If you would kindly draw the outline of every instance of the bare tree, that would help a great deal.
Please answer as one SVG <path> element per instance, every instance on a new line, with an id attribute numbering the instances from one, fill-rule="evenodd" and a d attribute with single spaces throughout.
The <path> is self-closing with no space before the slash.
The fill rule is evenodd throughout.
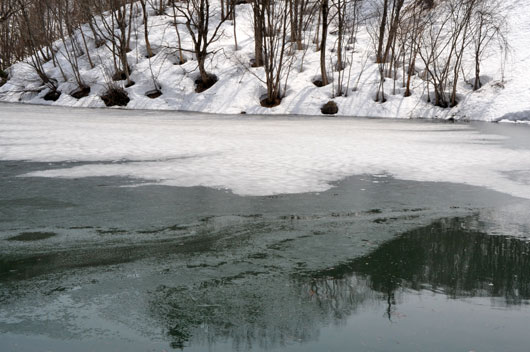
<path id="1" fill-rule="evenodd" d="M 313 3 L 309 0 L 289 0 L 289 6 L 291 37 L 291 41 L 296 43 L 297 50 L 303 50 L 303 32 L 306 28 L 305 22 L 308 17 L 312 17 L 314 11 L 313 10 L 315 7 Z"/>
<path id="2" fill-rule="evenodd" d="M 262 2 L 263 6 L 264 19 L 261 30 L 265 34 L 263 38 L 264 68 L 266 77 L 267 93 L 267 97 L 263 103 L 266 106 L 274 106 L 279 104 L 285 93 L 282 89 L 282 79 L 288 77 L 293 60 L 292 56 L 287 59 L 287 52 L 288 10 L 288 4 L 280 2 L 275 2 L 271 0 L 266 0 Z"/>
<path id="3" fill-rule="evenodd" d="M 110 8 L 110 16 L 104 16 L 104 10 L 106 6 L 105 0 L 96 0 L 98 12 L 100 13 L 98 22 L 95 22 L 95 26 L 98 31 L 100 37 L 105 39 L 104 45 L 108 48 L 112 55 L 115 72 L 113 76 L 113 80 L 126 80 L 126 86 L 131 86 L 135 83 L 130 78 L 131 71 L 127 55 L 130 50 L 129 45 L 134 6 L 133 0 L 108 0 L 108 4 Z"/>
<path id="4" fill-rule="evenodd" d="M 432 9 L 428 6 L 425 6 L 424 0 L 414 0 L 406 5 L 404 11 L 403 20 L 400 24 L 401 30 L 401 35 L 399 39 L 403 44 L 403 68 L 404 72 L 403 76 L 405 89 L 404 97 L 408 97 L 412 95 L 411 86 L 412 78 L 416 73 L 416 62 L 420 48 L 421 41 L 416 39 L 423 34 L 425 27 L 425 18 L 428 18 L 427 13 Z"/>
<path id="5" fill-rule="evenodd" d="M 326 48 L 328 31 L 328 27 L 329 1 L 327 0 L 321 0 L 321 15 L 322 31 L 320 47 L 320 64 L 321 78 L 322 86 L 325 86 L 329 84 L 326 68 Z"/>
<path id="6" fill-rule="evenodd" d="M 481 64 L 482 58 L 492 43 L 497 42 L 501 48 L 507 48 L 507 41 L 504 34 L 505 32 L 506 19 L 499 10 L 503 4 L 497 0 L 479 0 L 473 15 L 473 51 L 475 64 L 473 89 L 478 90 L 482 85 L 480 76 L 481 70 Z"/>
<path id="7" fill-rule="evenodd" d="M 336 27 L 337 38 L 336 43 L 336 61 L 334 68 L 337 73 L 336 88 L 336 96 L 347 95 L 344 83 L 347 74 L 351 77 L 351 64 L 352 60 L 348 60 L 347 55 L 347 49 L 351 50 L 353 56 L 353 51 L 355 44 L 359 22 L 359 15 L 361 0 L 332 0 L 332 5 L 331 9 L 335 12 L 333 17 Z M 344 69 L 350 64 L 350 69 L 348 73 Z"/>
<path id="8" fill-rule="evenodd" d="M 315 14 L 319 14 L 320 10 L 319 1 L 309 2 L 308 0 L 302 8 L 297 27 L 298 32 L 297 37 L 297 43 L 296 41 L 297 50 L 302 51 L 299 72 L 303 72 L 304 68 L 304 62 L 306 54 L 310 47 L 309 42 L 309 37 L 312 37 L 311 28 L 315 27 Z M 321 24 L 317 21 L 316 27 L 317 33 Z M 318 37 L 318 33 L 316 36 Z"/>
<path id="9" fill-rule="evenodd" d="M 473 11 L 479 0 L 468 0 L 464 1 L 454 0 L 445 0 L 439 4 L 428 14 L 425 28 L 421 40 L 419 54 L 426 68 L 425 79 L 433 85 L 435 99 L 434 104 L 441 107 L 451 107 L 457 105 L 457 87 L 462 67 L 463 56 L 471 41 L 471 22 Z"/>
<path id="10" fill-rule="evenodd" d="M 84 53 L 77 39 L 75 21 L 77 13 L 77 8 L 75 7 L 75 3 L 64 0 L 45 0 L 49 13 L 51 14 L 54 21 L 57 35 L 60 39 L 62 44 L 62 50 L 57 50 L 57 55 L 62 55 L 68 63 L 70 67 L 70 72 L 74 79 L 79 89 L 86 89 L 87 87 L 83 80 L 80 70 L 80 58 Z M 61 72 L 63 72 L 65 81 L 69 79 L 68 75 L 61 68 Z"/>
<path id="11" fill-rule="evenodd" d="M 15 0 L 2 0 L 0 3 L 0 86 L 7 78 L 7 74 L 4 72 L 13 62 L 22 58 L 23 54 L 20 49 L 25 48 L 20 45 L 20 38 L 18 28 L 18 23 L 17 16 L 20 15 L 20 8 Z"/>
<path id="12" fill-rule="evenodd" d="M 139 0 L 139 2 L 142 8 L 143 19 L 144 31 L 144 36 L 147 54 L 147 57 L 150 58 L 154 56 L 149 39 L 149 32 L 148 19 L 147 0 Z"/>
<path id="13" fill-rule="evenodd" d="M 0 23 L 7 21 L 10 17 L 17 13 L 20 9 L 20 4 L 12 0 L 2 0 L 0 3 Z"/>
<path id="14" fill-rule="evenodd" d="M 355 52 L 356 48 L 357 40 L 357 36 L 359 28 L 361 21 L 361 13 L 362 0 L 352 0 L 348 5 L 346 15 L 346 25 L 349 32 L 349 36 L 347 42 L 350 47 L 351 52 L 351 56 L 348 64 L 349 66 L 346 88 L 343 94 L 348 97 L 351 78 L 351 74 L 353 62 L 353 56 Z M 342 77 L 344 77 L 346 73 L 342 73 Z M 342 82 L 340 82 L 342 89 Z M 363 68 L 361 67 L 361 73 Z M 340 78 L 339 81 L 343 81 Z"/>
<path id="15" fill-rule="evenodd" d="M 265 107 L 273 107 L 279 105 L 284 97 L 290 72 L 295 59 L 295 55 L 289 55 L 292 51 L 292 47 L 293 43 L 288 41 L 287 35 L 289 28 L 289 4 L 286 2 L 277 2 L 270 0 L 256 0 L 253 4 L 255 13 L 262 14 L 261 20 L 258 21 L 259 28 L 255 28 L 255 31 L 259 32 L 262 39 L 260 46 L 263 52 L 262 61 L 265 78 L 262 78 L 256 71 L 249 70 L 249 72 L 266 85 L 267 92 L 264 98 L 261 99 L 261 105 Z"/>
<path id="16" fill-rule="evenodd" d="M 18 0 L 18 4 L 20 11 L 20 16 L 18 16 L 20 35 L 23 44 L 28 50 L 27 52 L 29 55 L 27 62 L 34 70 L 44 85 L 48 87 L 54 94 L 57 90 L 57 81 L 48 76 L 44 68 L 44 63 L 51 59 L 53 51 L 51 48 L 51 35 L 50 31 L 52 27 L 50 23 L 51 16 L 48 16 L 46 7 L 44 3 L 27 3 L 22 0 Z"/>
<path id="17" fill-rule="evenodd" d="M 379 29 L 377 52 L 376 62 L 379 63 L 384 63 L 383 49 L 385 34 L 387 23 L 388 12 L 389 6 L 389 1 L 391 0 L 385 0 L 382 4 L 381 17 L 380 15 L 379 24 L 380 22 Z"/>
<path id="18" fill-rule="evenodd" d="M 390 19 L 390 23 L 387 36 L 385 50 L 381 60 L 384 62 L 388 62 L 393 63 L 393 58 L 389 56 L 392 50 L 395 46 L 396 41 L 397 37 L 397 32 L 399 25 L 401 21 L 401 11 L 404 4 L 404 0 L 393 0 L 392 3 L 392 7 Z"/>
<path id="19" fill-rule="evenodd" d="M 193 51 L 195 55 L 200 74 L 200 78 L 197 82 L 197 91 L 203 91 L 211 87 L 218 80 L 215 76 L 208 73 L 205 67 L 207 57 L 214 52 L 209 50 L 211 44 L 218 40 L 222 33 L 220 30 L 226 19 L 220 16 L 219 20 L 216 24 L 212 25 L 211 24 L 218 13 L 211 8 L 211 0 L 190 0 L 183 3 L 173 3 L 177 11 L 184 17 L 186 27 L 191 37 L 193 45 Z"/>
<path id="20" fill-rule="evenodd" d="M 183 52 L 182 42 L 180 33 L 178 17 L 177 10 L 176 0 L 171 0 L 172 14 L 172 22 L 176 32 L 177 37 L 177 41 L 178 49 L 177 47 L 178 55 L 178 64 L 183 65 L 186 61 Z"/>
<path id="21" fill-rule="evenodd" d="M 246 67 L 267 86 L 267 94 L 263 104 L 267 106 L 277 105 L 285 95 L 292 65 L 296 62 L 303 71 L 305 53 L 309 47 L 308 38 L 314 38 L 312 49 L 320 50 L 321 85 L 327 85 L 332 80 L 334 94 L 347 96 L 351 78 L 353 58 L 361 17 L 372 16 L 366 22 L 373 47 L 363 57 L 361 72 L 353 83 L 356 90 L 369 55 L 374 54 L 379 71 L 376 101 L 384 102 L 388 79 L 393 79 L 395 95 L 398 82 L 403 86 L 405 96 L 411 96 L 413 77 L 417 74 L 425 82 L 428 93 L 427 99 L 440 107 L 452 107 L 458 103 L 459 84 L 471 70 L 474 90 L 481 88 L 481 65 L 485 56 L 494 54 L 493 45 L 499 45 L 505 55 L 508 46 L 505 36 L 506 19 L 503 14 L 501 0 L 376 0 L 365 3 L 374 7 L 372 12 L 361 9 L 362 0 L 246 0 L 251 5 L 254 31 L 254 67 L 264 67 L 256 71 Z M 130 46 L 133 33 L 138 37 L 138 26 L 142 25 L 147 58 L 156 55 L 148 32 L 153 24 L 151 14 L 169 16 L 175 29 L 178 42 L 178 63 L 185 63 L 184 51 L 192 52 L 197 62 L 199 76 L 196 82 L 198 92 L 207 89 L 218 79 L 206 70 L 208 61 L 216 52 L 213 44 L 222 36 L 224 22 L 232 19 L 234 46 L 238 51 L 235 9 L 239 0 L 121 0 L 0 0 L 0 85 L 6 81 L 8 68 L 15 62 L 23 60 L 33 69 L 41 83 L 57 96 L 60 81 L 75 82 L 80 88 L 85 87 L 81 67 L 87 63 L 93 68 L 99 63 L 91 58 L 99 53 L 93 50 L 92 43 L 98 48 L 104 46 L 110 51 L 110 59 L 102 64 L 107 68 L 106 76 L 125 81 L 127 86 L 132 86 L 130 61 L 132 57 Z M 149 61 L 154 88 L 159 89 L 157 68 Z M 190 35 L 181 38 L 183 29 Z M 398 80 L 398 73 L 402 73 L 402 81 Z M 333 38 L 331 51 L 329 38 Z M 118 83 L 107 86 L 119 87 Z"/>
<path id="22" fill-rule="evenodd" d="M 252 0 L 253 17 L 254 33 L 254 61 L 252 65 L 254 67 L 259 67 L 263 66 L 263 37 L 264 35 L 263 28 L 265 28 L 264 20 L 264 16 L 265 0 Z"/>

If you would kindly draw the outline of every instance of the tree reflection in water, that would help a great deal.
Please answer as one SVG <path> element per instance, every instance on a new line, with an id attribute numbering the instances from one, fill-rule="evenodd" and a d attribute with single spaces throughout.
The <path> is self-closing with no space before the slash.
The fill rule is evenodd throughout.
<path id="1" fill-rule="evenodd" d="M 332 278 L 337 281 L 352 276 L 364 277 L 372 290 L 383 293 L 387 296 L 400 289 L 420 290 L 425 289 L 443 293 L 452 298 L 475 297 L 493 297 L 496 304 L 514 305 L 524 303 L 530 298 L 530 243 L 516 238 L 488 235 L 484 233 L 467 229 L 473 219 L 452 219 L 439 221 L 425 228 L 417 229 L 403 234 L 394 239 L 383 244 L 370 254 L 335 267 L 309 274 L 316 281 L 322 278 Z"/>
<path id="2" fill-rule="evenodd" d="M 404 233 L 381 245 L 368 255 L 318 271 L 284 275 L 277 273 L 243 273 L 235 277 L 204 282 L 198 287 L 159 287 L 152 301 L 152 313 L 167 329 L 173 348 L 183 348 L 191 343 L 211 346 L 220 342 L 231 342 L 234 350 L 268 349 L 294 342 L 305 342 L 317 339 L 321 327 L 331 324 L 341 324 L 360 308 L 387 305 L 386 316 L 391 319 L 396 304 L 407 292 L 427 290 L 444 294 L 453 299 L 469 297 L 491 297 L 494 305 L 514 305 L 527 304 L 530 297 L 530 243 L 518 239 L 500 236 L 492 236 L 469 228 L 476 227 L 474 218 L 458 219 L 440 220 L 428 226 Z"/>

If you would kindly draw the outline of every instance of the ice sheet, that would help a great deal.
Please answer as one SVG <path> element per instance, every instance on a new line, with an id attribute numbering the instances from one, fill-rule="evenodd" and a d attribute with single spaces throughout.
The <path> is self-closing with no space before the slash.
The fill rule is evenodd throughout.
<path id="1" fill-rule="evenodd" d="M 235 116 L 221 119 L 205 115 L 192 115 L 169 113 L 147 114 L 143 112 L 63 109 L 14 105 L 4 105 L 0 116 L 0 160 L 27 160 L 45 162 L 73 161 L 92 162 L 84 165 L 32 172 L 26 176 L 77 178 L 95 176 L 124 176 L 170 186 L 202 186 L 226 189 L 240 195 L 265 195 L 324 191 L 332 187 L 332 183 L 351 175 L 368 174 L 387 174 L 405 180 L 452 182 L 485 187 L 520 197 L 530 198 L 530 150 L 523 148 L 509 148 L 501 142 L 507 137 L 479 132 L 472 125 L 362 119 L 342 119 L 244 118 Z"/>

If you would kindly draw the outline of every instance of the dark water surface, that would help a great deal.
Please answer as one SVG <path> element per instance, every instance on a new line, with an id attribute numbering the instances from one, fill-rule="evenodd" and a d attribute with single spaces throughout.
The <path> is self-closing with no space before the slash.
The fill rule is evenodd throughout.
<path id="1" fill-rule="evenodd" d="M 139 181 L 114 178 L 55 179 L 16 177 L 29 171 L 56 168 L 63 165 L 17 162 L 0 162 L 0 351 L 286 351 L 528 351 L 530 340 L 530 202 L 480 188 L 455 184 L 402 181 L 388 176 L 359 175 L 346 179 L 327 192 L 265 197 L 240 197 L 221 190 L 156 186 L 122 187 Z"/>

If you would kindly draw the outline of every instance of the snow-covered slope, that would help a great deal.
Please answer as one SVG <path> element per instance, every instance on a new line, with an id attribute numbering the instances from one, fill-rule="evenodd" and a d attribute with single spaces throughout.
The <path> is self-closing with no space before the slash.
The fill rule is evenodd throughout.
<path id="1" fill-rule="evenodd" d="M 253 30 L 250 4 L 237 5 L 237 34 L 239 50 L 234 50 L 232 21 L 224 23 L 224 35 L 214 46 L 213 50 L 222 48 L 208 63 L 207 69 L 218 76 L 219 80 L 213 87 L 202 93 L 195 93 L 194 81 L 198 74 L 196 64 L 191 58 L 183 65 L 174 65 L 176 58 L 173 50 L 167 49 L 177 47 L 177 39 L 169 16 L 154 16 L 149 17 L 150 39 L 156 53 L 155 57 L 147 60 L 142 26 L 138 24 L 132 39 L 129 57 L 132 70 L 132 79 L 137 84 L 126 89 L 131 99 L 127 109 L 151 109 L 180 110 L 231 114 L 244 112 L 250 114 L 293 114 L 318 115 L 323 104 L 333 98 L 332 84 L 322 88 L 315 87 L 312 83 L 313 78 L 319 74 L 319 53 L 310 48 L 304 56 L 302 51 L 296 52 L 297 60 L 289 77 L 287 94 L 280 105 L 274 108 L 263 108 L 259 102 L 265 91 L 265 85 L 254 76 L 264 76 L 263 68 L 250 68 L 248 64 L 253 55 Z M 518 121 L 530 121 L 530 82 L 528 78 L 530 70 L 530 1 L 509 0 L 505 2 L 510 28 L 508 39 L 512 49 L 506 64 L 505 79 L 501 85 L 502 74 L 500 59 L 501 55 L 490 54 L 483 64 L 482 73 L 488 82 L 478 92 L 473 92 L 469 84 L 462 82 L 459 88 L 462 99 L 459 105 L 452 109 L 440 109 L 425 101 L 426 83 L 418 78 L 413 81 L 413 96 L 404 99 L 402 89 L 398 88 L 395 95 L 389 94 L 387 102 L 383 104 L 375 103 L 374 98 L 378 80 L 378 67 L 372 61 L 373 52 L 368 33 L 361 29 L 356 52 L 353 57 L 350 88 L 360 76 L 358 89 L 354 92 L 350 90 L 348 97 L 334 98 L 339 107 L 339 115 L 412 118 L 447 118 L 451 117 L 491 121 L 507 120 Z M 64 94 L 55 102 L 47 102 L 42 99 L 47 92 L 32 69 L 26 63 L 18 63 L 10 69 L 10 80 L 0 90 L 0 100 L 69 106 L 105 107 L 100 97 L 105 90 L 104 72 L 109 69 L 111 60 L 108 50 L 103 47 L 95 48 L 92 40 L 90 44 L 92 56 L 98 64 L 92 70 L 85 59 L 81 58 L 83 80 L 92 87 L 90 96 L 77 100 L 67 94 L 77 88 L 73 82 L 64 82 L 59 70 L 50 61 L 45 66 L 50 75 L 60 82 L 59 89 Z M 155 99 L 147 98 L 146 93 L 154 88 L 154 78 L 161 86 L 163 95 Z M 184 46 L 191 48 L 190 38 L 183 26 L 181 33 Z M 472 62 L 467 62 L 465 71 L 468 77 L 472 77 Z M 331 33 L 328 50 L 332 50 L 337 37 Z M 386 93 L 392 93 L 393 81 L 388 79 Z M 59 49 L 64 50 L 61 43 L 56 43 Z M 68 65 L 63 63 L 62 68 L 67 71 Z"/>
<path id="2" fill-rule="evenodd" d="M 470 118 L 491 121 L 507 120 L 511 121 L 530 122 L 530 2 L 518 0 L 505 0 L 509 30 L 507 38 L 510 49 L 509 55 L 506 63 L 505 82 L 501 87 L 497 85 L 502 74 L 499 54 L 484 61 L 484 73 L 492 80 L 484 88 L 472 94 L 468 94 L 460 107 L 455 108 L 456 113 Z"/>

